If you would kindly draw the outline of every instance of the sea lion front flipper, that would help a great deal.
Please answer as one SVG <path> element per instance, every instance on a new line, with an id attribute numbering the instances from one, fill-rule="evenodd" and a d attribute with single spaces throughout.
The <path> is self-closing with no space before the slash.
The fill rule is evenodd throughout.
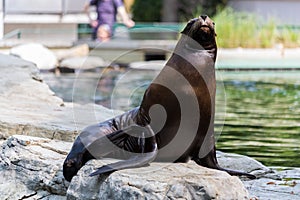
<path id="1" fill-rule="evenodd" d="M 132 151 L 133 155 L 128 159 L 102 166 L 95 171 L 90 176 L 100 175 L 101 174 L 113 172 L 119 170 L 131 168 L 136 168 L 144 166 L 148 164 L 155 159 L 158 151 L 158 149 L 154 133 L 150 126 L 140 127 L 142 126 L 131 126 L 121 131 L 123 135 L 125 132 L 128 136 L 125 142 L 122 143 L 122 149 Z M 116 142 L 120 145 L 120 137 L 113 137 L 108 136 L 113 143 Z M 136 149 L 132 146 L 137 146 L 133 140 L 138 141 L 140 147 L 140 151 L 136 153 Z M 131 135 L 131 134 L 135 133 L 139 132 L 140 137 Z M 146 138 L 148 139 L 147 146 L 146 146 L 145 142 Z"/>

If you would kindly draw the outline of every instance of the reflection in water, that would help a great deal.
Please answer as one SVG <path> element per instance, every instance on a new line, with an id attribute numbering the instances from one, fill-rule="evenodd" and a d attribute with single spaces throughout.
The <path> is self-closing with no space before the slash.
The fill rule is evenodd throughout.
<path id="1" fill-rule="evenodd" d="M 270 166 L 300 166 L 300 108 L 299 104 L 300 98 L 300 82 L 299 78 L 300 72 L 219 72 L 222 78 L 218 81 L 224 83 L 226 98 L 226 115 L 224 127 L 218 125 L 224 122 L 216 120 L 216 131 L 223 131 L 217 142 L 217 148 L 222 151 L 238 153 L 250 156 Z M 107 71 L 104 73 L 83 73 L 76 75 L 72 74 L 68 74 L 56 77 L 52 74 L 44 74 L 44 79 L 56 93 L 66 101 L 73 101 L 77 103 L 97 103 L 114 109 L 127 110 L 138 105 L 146 88 L 158 72 L 154 71 L 142 71 L 134 70 L 132 71 Z M 224 95 L 217 95 L 217 110 L 224 102 Z"/>

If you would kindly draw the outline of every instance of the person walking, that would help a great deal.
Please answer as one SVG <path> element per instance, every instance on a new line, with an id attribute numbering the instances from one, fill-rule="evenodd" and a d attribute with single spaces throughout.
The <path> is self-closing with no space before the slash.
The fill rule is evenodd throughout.
<path id="1" fill-rule="evenodd" d="M 84 8 L 84 9 L 87 14 L 90 21 L 90 25 L 92 26 L 93 30 L 92 38 L 100 41 L 103 42 L 110 40 L 113 34 L 113 27 L 116 22 L 116 17 L 118 13 L 124 25 L 125 25 L 129 28 L 133 27 L 136 23 L 132 20 L 131 20 L 126 11 L 122 0 L 90 0 L 85 3 Z M 96 20 L 92 19 L 90 15 L 90 6 L 96 6 L 97 18 Z"/>

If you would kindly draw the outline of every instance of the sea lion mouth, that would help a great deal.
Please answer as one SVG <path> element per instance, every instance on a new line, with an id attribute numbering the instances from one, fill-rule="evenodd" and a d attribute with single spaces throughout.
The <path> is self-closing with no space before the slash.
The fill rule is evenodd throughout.
<path id="1" fill-rule="evenodd" d="M 204 33 L 207 34 L 209 34 L 213 31 L 210 26 L 206 25 L 201 25 L 199 29 Z"/>
<path id="2" fill-rule="evenodd" d="M 215 29 L 214 30 L 215 25 L 213 21 L 206 15 L 202 15 L 198 17 L 190 20 L 185 28 L 185 29 L 181 32 L 192 38 L 200 44 L 200 45 L 205 46 L 210 43 L 214 43 L 215 37 L 216 36 Z"/>

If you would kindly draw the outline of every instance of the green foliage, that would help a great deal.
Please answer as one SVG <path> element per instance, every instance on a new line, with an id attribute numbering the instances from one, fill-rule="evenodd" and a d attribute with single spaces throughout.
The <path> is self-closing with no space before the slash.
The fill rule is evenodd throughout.
<path id="1" fill-rule="evenodd" d="M 176 0 L 178 18 L 182 21 L 186 21 L 194 17 L 202 14 L 206 14 L 212 17 L 216 12 L 218 7 L 223 7 L 227 4 L 227 0 L 212 0 L 208 1 L 202 0 Z M 163 0 L 135 0 L 132 8 L 133 18 L 135 21 L 146 22 L 160 22 L 162 17 L 162 12 Z"/>
<path id="2" fill-rule="evenodd" d="M 277 25 L 274 20 L 270 20 L 266 22 L 262 19 L 255 15 L 249 13 L 239 12 L 235 12 L 233 9 L 228 7 L 218 12 L 213 18 L 216 24 L 216 31 L 218 35 L 218 46 L 226 48 L 244 47 L 253 48 L 269 48 L 281 42 L 285 47 L 294 47 L 299 46 L 299 33 L 294 29 L 287 27 L 283 27 L 279 30 Z"/>
<path id="3" fill-rule="evenodd" d="M 266 48 L 271 47 L 276 44 L 277 36 L 277 28 L 275 22 L 272 20 L 266 24 L 261 27 L 258 33 L 259 42 L 261 47 Z"/>
<path id="4" fill-rule="evenodd" d="M 194 17 L 201 16 L 199 15 L 205 14 L 209 16 L 212 16 L 216 14 L 219 7 L 220 8 L 224 8 L 227 2 L 227 0 L 212 0 L 208 1 L 202 0 L 178 0 L 178 9 L 179 19 L 182 21 L 186 21 Z"/>
<path id="5" fill-rule="evenodd" d="M 293 27 L 283 27 L 283 30 L 281 30 L 281 33 L 279 38 L 284 46 L 293 47 L 299 47 L 300 43 L 300 37 L 299 32 L 293 31 L 295 30 L 291 28 Z"/>
<path id="6" fill-rule="evenodd" d="M 132 7 L 133 18 L 135 21 L 144 22 L 160 22 L 161 20 L 162 2 L 162 0 L 135 0 L 135 2 Z"/>
<path id="7" fill-rule="evenodd" d="M 231 8 L 227 8 L 218 13 L 214 18 L 216 25 L 216 31 L 218 35 L 218 42 L 219 46 L 224 47 L 243 47 L 251 44 L 252 45 L 256 43 L 254 36 L 255 36 L 256 32 L 256 25 L 255 20 L 253 15 L 242 13 L 238 13 L 234 12 Z"/>

